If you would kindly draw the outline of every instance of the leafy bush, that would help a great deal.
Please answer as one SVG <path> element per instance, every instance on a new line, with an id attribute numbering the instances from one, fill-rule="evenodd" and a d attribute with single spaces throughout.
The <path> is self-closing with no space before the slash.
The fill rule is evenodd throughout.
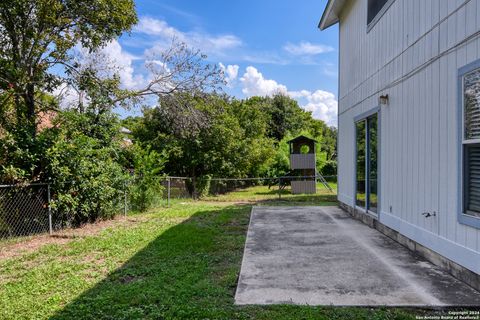
<path id="1" fill-rule="evenodd" d="M 56 130 L 52 130 L 51 134 L 55 136 L 54 144 L 46 151 L 46 176 L 52 183 L 52 207 L 56 217 L 55 221 L 60 221 L 64 224 L 79 225 L 83 223 L 111 217 L 117 213 L 122 212 L 124 192 L 129 176 L 119 162 L 121 151 L 120 141 L 115 138 L 117 122 L 116 118 L 111 116 L 101 116 L 70 111 L 62 113 L 56 121 L 61 124 Z M 93 123 L 100 123 L 101 132 L 95 132 Z"/>
<path id="2" fill-rule="evenodd" d="M 108 218 L 120 212 L 123 204 L 122 200 L 128 176 L 124 172 L 123 168 L 116 161 L 116 153 L 114 148 L 98 147 L 98 140 L 80 134 L 72 139 L 66 139 L 63 135 L 47 153 L 50 175 L 53 182 L 53 197 L 52 206 L 58 220 L 75 225 L 103 218 Z"/>
<path id="3" fill-rule="evenodd" d="M 4 166 L 0 166 L 0 175 L 2 183 L 6 183 L 11 184 L 25 180 L 26 174 L 25 170 L 21 169 L 22 168 L 14 167 L 11 163 L 10 165 Z"/>
<path id="4" fill-rule="evenodd" d="M 208 195 L 210 190 L 211 180 L 212 179 L 211 175 L 201 175 L 203 176 L 188 179 L 186 180 L 185 181 L 186 188 L 188 192 L 194 199 L 198 199 L 204 197 Z"/>
<path id="5" fill-rule="evenodd" d="M 19 132 L 4 134 L 0 139 L 3 143 L 0 148 L 0 175 L 0 180 L 9 183 L 17 183 L 27 181 L 43 181 L 52 183 L 52 207 L 55 217 L 54 221 L 59 224 L 76 226 L 99 219 L 109 218 L 123 211 L 125 193 L 128 189 L 132 209 L 142 211 L 156 204 L 163 191 L 160 173 L 164 166 L 164 156 L 148 148 L 142 149 L 137 146 L 126 146 L 122 144 L 117 116 L 108 111 L 98 112 L 90 108 L 86 113 L 72 110 L 59 112 L 51 128 L 46 129 L 38 134 L 28 148 L 19 148 L 18 145 L 28 145 L 22 140 L 29 137 Z M 125 168 L 133 168 L 136 174 L 132 177 Z"/>
<path id="6" fill-rule="evenodd" d="M 10 184 L 32 182 L 38 181 L 44 178 L 43 173 L 43 166 L 45 162 L 44 156 L 48 148 L 52 145 L 54 138 L 51 134 L 44 132 L 39 132 L 35 138 L 28 135 L 28 131 L 23 128 L 16 128 L 9 131 L 5 131 L 0 137 L 0 182 Z"/>
<path id="7" fill-rule="evenodd" d="M 160 154 L 149 148 L 143 149 L 137 146 L 132 146 L 133 158 L 135 173 L 134 179 L 129 189 L 130 197 L 130 203 L 133 210 L 143 211 L 157 204 L 162 197 L 163 189 L 160 173 L 163 169 L 165 161 L 166 160 L 163 154 Z"/>
<path id="8" fill-rule="evenodd" d="M 207 196 L 209 193 L 211 182 L 211 175 L 203 175 L 205 176 L 198 177 L 196 180 L 196 191 L 198 198 L 201 198 Z"/>
<path id="9" fill-rule="evenodd" d="M 337 162 L 332 160 L 328 160 L 330 161 L 326 161 L 326 162 L 323 167 L 322 166 L 321 173 L 325 176 L 333 176 L 337 175 Z"/>

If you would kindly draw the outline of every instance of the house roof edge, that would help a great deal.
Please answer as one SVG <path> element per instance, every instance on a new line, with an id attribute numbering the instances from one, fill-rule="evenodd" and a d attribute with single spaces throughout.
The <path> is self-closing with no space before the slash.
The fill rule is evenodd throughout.
<path id="1" fill-rule="evenodd" d="M 346 0 L 329 0 L 326 6 L 318 25 L 319 30 L 324 30 L 333 25 L 339 22 L 339 14 L 346 2 Z"/>

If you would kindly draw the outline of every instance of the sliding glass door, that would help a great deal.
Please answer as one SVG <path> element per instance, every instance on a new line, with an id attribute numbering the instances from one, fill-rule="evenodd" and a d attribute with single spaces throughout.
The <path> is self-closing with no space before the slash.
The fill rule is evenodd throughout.
<path id="1" fill-rule="evenodd" d="M 366 189 L 367 191 L 366 182 L 366 124 L 366 120 L 361 120 L 356 123 L 356 148 L 357 152 L 356 157 L 356 205 L 363 208 L 366 208 Z"/>
<path id="2" fill-rule="evenodd" d="M 367 119 L 367 136 L 368 140 L 367 147 L 368 154 L 367 161 L 367 172 L 368 180 L 367 178 L 368 194 L 367 192 L 368 205 L 367 209 L 372 212 L 377 213 L 377 203 L 378 199 L 377 188 L 378 180 L 377 182 L 378 172 L 378 151 L 377 147 L 378 135 L 377 136 L 378 128 L 378 114 L 375 114 Z"/>
<path id="3" fill-rule="evenodd" d="M 378 114 L 376 113 L 355 123 L 356 124 L 356 205 L 373 213 L 377 213 L 378 201 L 378 118 Z"/>

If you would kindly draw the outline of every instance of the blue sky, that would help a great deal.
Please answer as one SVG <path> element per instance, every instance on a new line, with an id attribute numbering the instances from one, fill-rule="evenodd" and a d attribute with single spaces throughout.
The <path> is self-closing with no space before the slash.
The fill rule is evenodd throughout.
<path id="1" fill-rule="evenodd" d="M 197 47 L 208 55 L 209 62 L 223 65 L 229 83 L 225 91 L 239 98 L 244 98 L 254 95 L 268 95 L 279 91 L 288 94 L 299 101 L 300 106 L 313 112 L 314 117 L 322 119 L 332 125 L 336 125 L 336 110 L 338 55 L 338 27 L 334 26 L 325 31 L 320 31 L 317 27 L 319 19 L 326 4 L 326 0 L 305 0 L 301 1 L 271 0 L 254 0 L 231 1 L 210 0 L 206 1 L 168 0 L 145 0 L 136 2 L 139 21 L 130 34 L 125 34 L 117 41 L 107 46 L 106 51 L 122 70 L 120 73 L 123 85 L 131 88 L 139 86 L 148 79 L 143 63 L 148 55 L 164 45 L 173 35 L 193 47 Z"/>

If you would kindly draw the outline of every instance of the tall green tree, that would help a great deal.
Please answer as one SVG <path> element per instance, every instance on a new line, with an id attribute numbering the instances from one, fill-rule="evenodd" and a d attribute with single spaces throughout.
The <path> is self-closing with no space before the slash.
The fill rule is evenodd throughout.
<path id="1" fill-rule="evenodd" d="M 328 165 L 328 174 L 335 174 L 336 128 L 328 127 L 323 121 L 313 119 L 311 112 L 306 112 L 291 98 L 279 95 L 272 97 L 254 97 L 244 100 L 238 100 L 212 95 L 205 99 L 186 94 L 179 94 L 163 99 L 157 108 L 145 110 L 143 118 L 128 119 L 123 122 L 134 131 L 135 141 L 145 145 L 150 145 L 158 151 L 168 154 L 168 160 L 165 167 L 167 174 L 194 177 L 200 177 L 206 175 L 221 177 L 250 177 L 283 175 L 289 173 L 289 150 L 287 141 L 298 135 L 303 134 L 317 140 L 317 168 L 321 171 Z"/>
<path id="2" fill-rule="evenodd" d="M 129 30 L 136 23 L 137 19 L 133 0 L 5 0 L 0 3 L 0 90 L 5 94 L 12 97 L 16 111 L 16 120 L 19 126 L 26 128 L 26 133 L 34 136 L 36 132 L 36 113 L 44 107 L 38 97 L 41 92 L 52 92 L 62 81 L 61 77 L 53 71 L 59 64 L 67 71 L 72 72 L 76 67 L 72 62 L 70 51 L 75 45 L 80 44 L 88 50 L 92 51 Z"/>
<path id="3" fill-rule="evenodd" d="M 158 151 L 168 154 L 168 160 L 164 167 L 169 174 L 192 177 L 194 180 L 206 176 L 229 177 L 244 177 L 259 174 L 273 154 L 273 141 L 265 136 L 267 128 L 266 117 L 259 109 L 252 108 L 246 104 L 215 95 L 210 95 L 208 99 L 183 94 L 171 99 L 163 99 L 157 108 L 145 110 L 143 124 L 139 126 L 135 125 L 134 132 L 136 141 L 146 145 L 150 145 Z M 177 110 L 184 110 L 180 114 Z"/>
<path id="4" fill-rule="evenodd" d="M 279 141 L 281 140 L 289 133 L 295 134 L 305 128 L 306 121 L 311 118 L 311 114 L 305 111 L 299 106 L 297 101 L 283 94 L 277 94 L 272 97 L 267 99 L 267 103 L 261 105 L 265 108 L 265 112 L 269 115 L 268 136 Z"/>
<path id="5" fill-rule="evenodd" d="M 215 91 L 224 83 L 219 67 L 206 63 L 206 57 L 201 52 L 173 39 L 170 47 L 152 57 L 152 62 L 146 64 L 151 81 L 142 88 L 135 90 L 126 90 L 121 87 L 118 71 L 99 49 L 131 28 L 137 21 L 134 0 L 7 0 L 0 3 L 0 144 L 5 148 L 0 148 L 0 179 L 4 179 L 6 171 L 25 180 L 40 179 L 43 168 L 42 158 L 48 146 L 40 144 L 42 138 L 38 136 L 37 123 L 43 111 L 54 109 L 60 114 L 59 103 L 49 95 L 60 87 L 66 85 L 78 93 L 79 98 L 67 107 L 88 115 L 84 134 L 108 145 L 109 141 L 102 138 L 110 127 L 105 127 L 105 120 L 112 117 L 112 109 L 116 106 L 130 106 L 141 103 L 143 97 L 155 95 L 161 99 L 176 92 L 192 92 L 199 96 L 205 91 Z M 81 54 L 78 58 L 77 46 L 82 46 Z"/>
<path id="6" fill-rule="evenodd" d="M 321 137 L 321 139 L 319 147 L 322 152 L 325 152 L 326 160 L 328 161 L 332 160 L 336 160 L 336 146 L 337 132 L 337 128 L 332 126 L 328 126 L 324 121 L 313 118 L 309 120 L 309 131 L 313 137 L 317 138 Z"/>

